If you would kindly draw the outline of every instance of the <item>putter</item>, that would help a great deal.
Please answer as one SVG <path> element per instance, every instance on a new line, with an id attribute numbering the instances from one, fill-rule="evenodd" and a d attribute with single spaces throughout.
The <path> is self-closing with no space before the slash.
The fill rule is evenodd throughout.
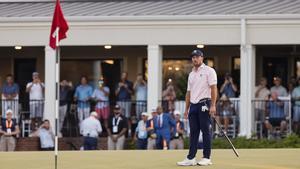
<path id="1" fill-rule="evenodd" d="M 213 118 L 217 125 L 219 129 L 223 134 L 227 140 L 230 144 L 232 148 L 232 149 L 237 157 L 239 157 L 239 155 L 237 151 L 231 141 L 227 135 L 221 127 L 217 120 L 216 120 L 214 116 Z"/>

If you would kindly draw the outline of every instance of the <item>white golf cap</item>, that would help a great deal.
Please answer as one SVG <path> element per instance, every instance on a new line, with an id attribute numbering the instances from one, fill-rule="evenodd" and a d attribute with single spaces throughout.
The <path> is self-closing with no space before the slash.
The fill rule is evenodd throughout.
<path id="1" fill-rule="evenodd" d="M 90 115 L 93 116 L 97 117 L 98 116 L 97 112 L 93 111 L 93 113 L 92 111 Z"/>
<path id="2" fill-rule="evenodd" d="M 34 72 L 33 71 L 32 76 L 38 76 L 40 74 L 38 72 Z"/>
<path id="3" fill-rule="evenodd" d="M 12 115 L 13 111 L 11 109 L 7 109 L 6 112 L 6 114 L 11 113 Z"/>
<path id="4" fill-rule="evenodd" d="M 148 116 L 148 113 L 146 112 L 142 112 L 141 115 L 144 116 Z"/>
<path id="5" fill-rule="evenodd" d="M 176 110 L 174 110 L 174 115 L 181 115 L 180 111 Z"/>

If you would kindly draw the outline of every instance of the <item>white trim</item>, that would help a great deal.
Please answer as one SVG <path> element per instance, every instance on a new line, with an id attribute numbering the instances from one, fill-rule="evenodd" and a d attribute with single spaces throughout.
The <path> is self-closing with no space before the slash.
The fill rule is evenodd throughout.
<path id="1" fill-rule="evenodd" d="M 138 16 L 66 16 L 67 21 L 75 21 L 86 22 L 97 21 L 95 22 L 102 21 L 181 21 L 202 20 L 239 20 L 243 18 L 247 19 L 268 20 L 276 20 L 280 19 L 284 20 L 289 19 L 300 19 L 300 14 L 246 14 L 248 15 L 242 14 L 244 15 L 160 15 Z M 25 16 L 27 17 L 0 17 L 0 22 L 6 21 L 7 22 L 22 22 L 51 21 L 52 17 L 51 16 L 47 17 L 29 17 Z"/>

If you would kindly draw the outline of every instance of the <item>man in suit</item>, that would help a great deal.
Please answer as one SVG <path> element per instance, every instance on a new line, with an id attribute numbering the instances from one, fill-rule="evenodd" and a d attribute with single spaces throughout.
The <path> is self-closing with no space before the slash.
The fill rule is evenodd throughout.
<path id="1" fill-rule="evenodd" d="M 169 113 L 163 113 L 163 110 L 161 106 L 158 106 L 157 109 L 157 117 L 156 115 L 153 119 L 154 123 L 154 128 L 157 136 L 156 141 L 156 148 L 159 149 L 168 149 L 171 137 L 171 129 L 172 127 L 176 128 L 176 125 L 175 120 L 172 119 Z"/>

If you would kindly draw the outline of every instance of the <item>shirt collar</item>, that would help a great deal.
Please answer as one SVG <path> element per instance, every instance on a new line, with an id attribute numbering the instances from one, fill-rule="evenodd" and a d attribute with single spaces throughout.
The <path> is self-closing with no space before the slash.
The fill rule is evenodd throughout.
<path id="1" fill-rule="evenodd" d="M 206 66 L 203 62 L 200 67 L 199 66 L 197 70 L 194 66 L 193 71 L 197 72 L 201 69 L 202 69 Z"/>

